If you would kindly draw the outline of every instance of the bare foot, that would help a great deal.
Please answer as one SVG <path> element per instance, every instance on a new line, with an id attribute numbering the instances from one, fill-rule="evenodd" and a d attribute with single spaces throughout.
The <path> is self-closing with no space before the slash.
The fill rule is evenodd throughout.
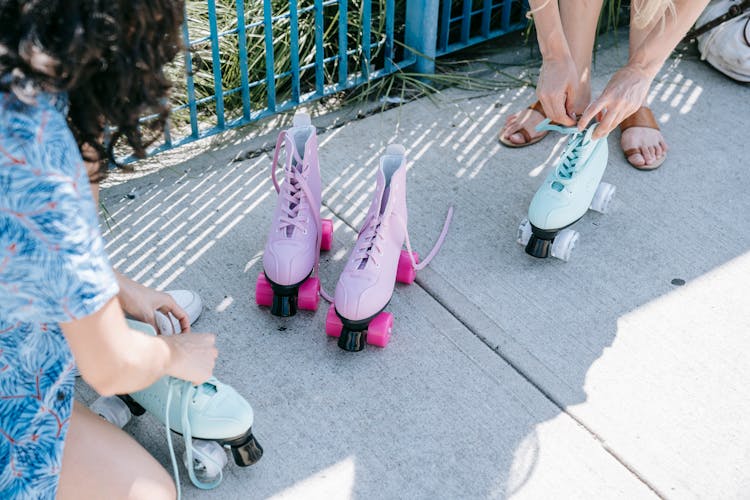
<path id="1" fill-rule="evenodd" d="M 504 139 L 518 146 L 522 146 L 528 143 L 533 142 L 538 138 L 543 137 L 548 132 L 536 132 L 535 127 L 546 117 L 534 109 L 526 108 L 508 117 L 504 126 L 500 132 L 499 137 L 500 140 Z M 527 137 L 522 131 L 526 131 Z"/>
<path id="2" fill-rule="evenodd" d="M 661 165 L 668 149 L 663 136 L 659 130 L 653 128 L 636 126 L 627 129 L 622 132 L 621 141 L 621 145 L 624 152 L 631 153 L 627 157 L 627 161 L 636 168 L 647 170 L 653 169 Z"/>

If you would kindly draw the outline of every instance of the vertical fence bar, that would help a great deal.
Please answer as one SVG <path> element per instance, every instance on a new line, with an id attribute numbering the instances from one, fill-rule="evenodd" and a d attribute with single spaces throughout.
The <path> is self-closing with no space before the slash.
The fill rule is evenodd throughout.
<path id="1" fill-rule="evenodd" d="M 406 11 L 406 47 L 414 50 L 416 57 L 415 70 L 420 73 L 429 74 L 434 73 L 435 66 L 436 44 L 438 20 L 439 0 L 407 0 Z"/>
<path id="2" fill-rule="evenodd" d="M 243 120 L 249 120 L 251 110 L 248 75 L 247 48 L 247 41 L 245 21 L 244 0 L 236 0 L 236 7 L 238 26 L 238 45 L 240 53 L 239 56 L 241 79 L 241 92 L 243 107 Z"/>
<path id="3" fill-rule="evenodd" d="M 362 0 L 362 36 L 361 43 L 363 51 L 363 75 L 367 81 L 369 80 L 370 70 L 371 48 L 371 18 L 372 0 Z"/>
<path id="4" fill-rule="evenodd" d="M 460 37 L 462 44 L 467 44 L 470 36 L 471 17 L 472 5 L 472 0 L 463 0 L 463 5 L 461 23 L 461 28 Z"/>
<path id="5" fill-rule="evenodd" d="M 271 0 L 264 0 L 264 33 L 266 52 L 266 82 L 268 109 L 274 113 L 276 109 L 275 77 L 274 62 L 274 57 L 273 34 Z"/>
<path id="6" fill-rule="evenodd" d="M 502 4 L 501 19 L 501 28 L 503 31 L 507 31 L 510 23 L 511 8 L 512 4 L 512 0 L 504 0 Z"/>
<path id="7" fill-rule="evenodd" d="M 195 88 L 192 65 L 192 58 L 190 44 L 190 39 L 188 27 L 187 13 L 185 13 L 185 20 L 182 27 L 183 31 L 183 39 L 186 47 L 185 54 L 185 64 L 186 78 L 191 130 L 191 136 L 197 139 L 199 136 L 199 130 L 197 116 L 197 106 L 195 94 Z"/>
<path id="8" fill-rule="evenodd" d="M 295 103 L 299 103 L 300 99 L 300 75 L 299 52 L 299 24 L 297 0 L 289 0 L 290 16 L 290 53 L 292 82 L 292 99 Z"/>
<path id="9" fill-rule="evenodd" d="M 339 0 L 339 72 L 339 84 L 342 88 L 346 85 L 348 73 L 348 30 L 348 10 L 347 8 L 348 0 Z"/>
<path id="10" fill-rule="evenodd" d="M 386 16 L 385 33 L 386 37 L 385 44 L 385 61 L 384 68 L 387 73 L 390 73 L 393 69 L 393 57 L 394 59 L 393 49 L 395 9 L 395 4 L 394 0 L 386 0 Z"/>
<path id="11" fill-rule="evenodd" d="M 442 10 L 440 22 L 440 26 L 439 51 L 446 51 L 449 43 L 450 27 L 452 0 L 442 0 Z"/>
<path id="12" fill-rule="evenodd" d="M 324 95 L 324 61 L 324 55 L 323 34 L 324 30 L 323 11 L 324 8 L 321 0 L 315 0 L 314 11 L 315 9 L 315 79 L 316 93 L 321 96 Z"/>
<path id="13" fill-rule="evenodd" d="M 489 38 L 490 28 L 490 24 L 492 12 L 492 4 L 493 0 L 483 0 L 483 7 L 482 18 L 481 33 L 483 38 Z"/>
<path id="14" fill-rule="evenodd" d="M 215 106 L 217 117 L 217 127 L 223 129 L 225 125 L 223 92 L 222 83 L 221 63 L 219 45 L 218 31 L 215 0 L 208 0 L 209 21 L 210 29 L 210 37 L 212 48 L 212 65 L 214 82 L 215 102 Z"/>

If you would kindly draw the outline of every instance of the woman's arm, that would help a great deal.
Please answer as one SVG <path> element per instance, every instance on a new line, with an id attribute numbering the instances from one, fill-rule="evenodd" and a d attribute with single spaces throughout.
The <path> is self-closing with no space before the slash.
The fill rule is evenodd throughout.
<path id="1" fill-rule="evenodd" d="M 601 96 L 589 105 L 579 121 L 579 129 L 583 130 L 593 118 L 603 111 L 603 116 L 594 134 L 594 138 L 604 137 L 643 104 L 651 83 L 671 53 L 693 24 L 707 4 L 709 0 L 675 0 L 673 13 L 667 11 L 663 22 L 657 22 L 641 44 L 631 52 L 627 65 L 614 74 Z"/>
<path id="2" fill-rule="evenodd" d="M 199 384 L 211 376 L 217 354 L 214 335 L 186 333 L 172 336 L 150 336 L 129 328 L 124 318 L 122 310 L 117 300 L 113 298 L 103 307 L 93 314 L 80 319 L 60 324 L 73 353 L 82 377 L 101 395 L 121 394 L 143 389 L 165 375 L 169 375 Z"/>
<path id="3" fill-rule="evenodd" d="M 537 95 L 545 111 L 545 115 L 553 121 L 568 126 L 576 125 L 571 116 L 576 97 L 579 79 L 579 74 L 572 57 L 562 24 L 559 7 L 557 0 L 531 0 L 530 5 L 537 33 L 538 41 L 543 60 L 536 88 Z"/>

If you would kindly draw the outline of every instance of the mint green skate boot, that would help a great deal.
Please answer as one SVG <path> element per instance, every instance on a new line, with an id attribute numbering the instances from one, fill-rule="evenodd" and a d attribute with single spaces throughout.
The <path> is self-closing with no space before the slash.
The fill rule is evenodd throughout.
<path id="1" fill-rule="evenodd" d="M 593 124 L 583 131 L 578 131 L 577 127 L 564 127 L 551 124 L 547 118 L 536 127 L 537 131 L 556 131 L 570 135 L 567 145 L 555 168 L 550 172 L 534 196 L 529 206 L 528 217 L 521 222 L 518 230 L 517 241 L 524 246 L 526 253 L 538 258 L 546 258 L 551 255 L 565 261 L 569 260 L 572 250 L 579 238 L 579 232 L 567 228 L 583 217 L 589 208 L 598 212 L 605 213 L 615 192 L 615 187 L 601 180 L 608 162 L 608 146 L 606 137 L 594 140 L 592 136 L 597 124 Z"/>
<path id="2" fill-rule="evenodd" d="M 148 411 L 166 426 L 167 436 L 177 487 L 179 492 L 179 474 L 172 444 L 171 431 L 183 435 L 185 446 L 185 454 L 183 458 L 191 480 L 196 487 L 203 489 L 212 489 L 219 485 L 223 477 L 222 469 L 227 463 L 224 447 L 230 447 L 235 463 L 244 467 L 256 463 L 264 452 L 252 433 L 253 411 L 249 403 L 230 386 L 212 377 L 200 386 L 194 386 L 189 382 L 171 377 L 163 377 L 146 389 L 127 395 L 99 399 L 92 404 L 90 409 L 121 428 L 128 422 L 131 414 L 139 416 Z M 151 335 L 157 335 L 150 325 L 136 321 L 128 320 L 129 327 Z"/>

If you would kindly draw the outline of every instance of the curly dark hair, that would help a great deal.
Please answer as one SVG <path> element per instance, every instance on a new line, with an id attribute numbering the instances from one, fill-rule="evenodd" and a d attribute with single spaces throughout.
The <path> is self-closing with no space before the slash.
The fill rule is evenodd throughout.
<path id="1" fill-rule="evenodd" d="M 114 162 L 113 145 L 124 136 L 138 158 L 145 156 L 145 150 L 158 136 L 162 130 L 168 115 L 167 99 L 171 83 L 162 68 L 182 50 L 181 25 L 184 15 L 184 0 L 0 0 L 0 90 L 14 93 L 22 102 L 33 103 L 37 92 L 67 92 L 70 102 L 68 123 L 86 160 L 99 163 L 99 171 L 93 175 L 92 181 L 102 177 L 110 160 Z M 113 127 L 114 132 L 106 149 L 102 142 L 106 127 Z M 139 123 L 140 117 L 156 113 L 157 118 L 145 125 Z"/>

